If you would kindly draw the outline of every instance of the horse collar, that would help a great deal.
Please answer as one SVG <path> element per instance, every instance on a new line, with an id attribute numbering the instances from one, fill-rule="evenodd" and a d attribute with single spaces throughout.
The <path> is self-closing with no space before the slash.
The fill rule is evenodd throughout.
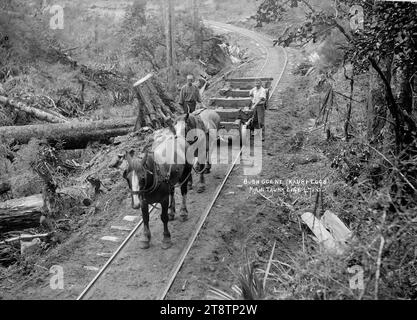
<path id="1" fill-rule="evenodd" d="M 153 172 L 146 167 L 147 159 L 148 159 L 148 155 L 147 154 L 143 161 L 142 167 L 144 168 L 146 173 L 152 175 L 153 177 L 153 183 L 151 187 L 149 189 L 137 191 L 132 191 L 132 195 L 137 195 L 141 197 L 146 193 L 151 193 L 153 192 L 159 187 L 160 183 L 158 180 L 159 173 L 158 175 L 158 173 L 159 169 L 155 162 L 154 165 L 154 171 L 156 172 Z"/>
<path id="2" fill-rule="evenodd" d="M 194 144 L 198 141 L 198 137 L 195 137 L 193 141 L 188 141 L 187 139 L 187 142 L 190 146 Z"/>

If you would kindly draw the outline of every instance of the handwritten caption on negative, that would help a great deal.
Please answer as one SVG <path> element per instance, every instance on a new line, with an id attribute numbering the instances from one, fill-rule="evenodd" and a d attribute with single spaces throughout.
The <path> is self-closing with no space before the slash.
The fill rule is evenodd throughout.
<path id="1" fill-rule="evenodd" d="M 326 179 L 260 179 L 246 179 L 246 177 L 243 181 L 244 186 L 249 187 L 249 192 L 253 194 L 260 193 L 278 193 L 287 194 L 289 193 L 299 195 L 311 196 L 316 193 L 324 189 L 330 182 Z"/>

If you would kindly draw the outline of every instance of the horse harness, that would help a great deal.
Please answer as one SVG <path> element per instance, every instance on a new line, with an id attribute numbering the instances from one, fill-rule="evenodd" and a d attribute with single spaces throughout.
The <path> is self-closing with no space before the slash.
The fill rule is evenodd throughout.
<path id="1" fill-rule="evenodd" d="M 154 177 L 152 185 L 150 188 L 143 190 L 135 191 L 131 191 L 131 195 L 138 195 L 141 199 L 145 193 L 152 193 L 158 189 L 162 183 L 168 184 L 170 188 L 173 188 L 181 186 L 187 182 L 192 172 L 191 172 L 183 182 L 176 185 L 171 182 L 172 168 L 172 163 L 170 166 L 168 172 L 164 175 L 161 170 L 159 165 L 153 161 L 154 171 L 151 171 L 146 165 L 148 157 L 148 153 L 145 158 L 143 163 L 143 167 L 146 173 L 151 175 Z"/>
<path id="2" fill-rule="evenodd" d="M 195 123 L 195 129 L 199 129 L 204 131 L 205 135 L 208 136 L 208 129 L 204 122 L 201 118 L 200 114 L 207 109 L 204 108 L 202 109 L 200 109 L 191 114 L 193 116 Z M 187 139 L 187 142 L 190 146 L 194 144 L 198 141 L 198 137 L 195 137 L 193 141 L 188 141 Z"/>

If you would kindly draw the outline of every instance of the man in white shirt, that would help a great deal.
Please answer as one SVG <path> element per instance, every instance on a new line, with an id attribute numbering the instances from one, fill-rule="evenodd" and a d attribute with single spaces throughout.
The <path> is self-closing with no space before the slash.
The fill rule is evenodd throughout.
<path id="1" fill-rule="evenodd" d="M 250 91 L 250 97 L 252 97 L 252 104 L 251 109 L 254 110 L 254 114 L 253 118 L 255 122 L 257 129 L 262 128 L 262 141 L 266 140 L 265 139 L 265 106 L 267 95 L 267 90 L 262 87 L 262 81 L 258 79 L 256 82 L 256 86 Z"/>

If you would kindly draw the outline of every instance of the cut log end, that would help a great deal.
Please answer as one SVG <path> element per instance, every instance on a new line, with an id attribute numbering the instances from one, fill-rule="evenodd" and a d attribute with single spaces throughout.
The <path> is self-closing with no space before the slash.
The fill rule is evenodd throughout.
<path id="1" fill-rule="evenodd" d="M 42 215 L 43 206 L 44 204 L 43 199 L 41 194 L 19 199 L 15 199 L 0 203 L 0 233 L 16 230 L 22 230 L 28 228 L 38 227 L 40 224 L 40 219 Z"/>

